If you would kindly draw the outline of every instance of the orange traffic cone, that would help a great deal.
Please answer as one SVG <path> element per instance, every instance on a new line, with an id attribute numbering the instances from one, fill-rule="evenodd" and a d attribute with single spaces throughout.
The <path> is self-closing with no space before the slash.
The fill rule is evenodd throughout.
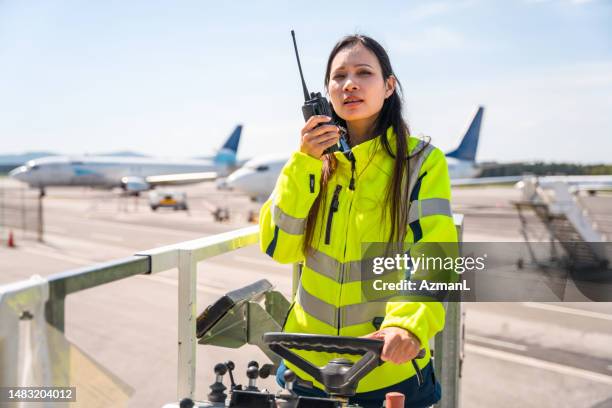
<path id="1" fill-rule="evenodd" d="M 11 230 L 9 230 L 9 234 L 8 238 L 7 245 L 9 248 L 15 248 L 16 246 L 14 239 L 13 231 Z"/>

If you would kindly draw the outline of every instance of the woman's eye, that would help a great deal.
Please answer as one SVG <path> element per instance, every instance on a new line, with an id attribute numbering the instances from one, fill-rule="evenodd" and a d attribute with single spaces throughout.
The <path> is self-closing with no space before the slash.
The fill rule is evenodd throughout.
<path id="1" fill-rule="evenodd" d="M 371 72 L 367 71 L 362 71 L 358 74 L 360 75 L 365 76 L 371 75 Z"/>
<path id="2" fill-rule="evenodd" d="M 332 79 L 343 79 L 345 76 L 345 74 L 335 74 Z"/>

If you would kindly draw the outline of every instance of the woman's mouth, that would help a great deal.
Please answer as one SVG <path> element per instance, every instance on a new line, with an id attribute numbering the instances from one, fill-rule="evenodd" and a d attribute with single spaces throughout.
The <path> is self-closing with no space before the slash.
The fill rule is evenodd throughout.
<path id="1" fill-rule="evenodd" d="M 363 102 L 363 100 L 356 98 L 348 98 L 344 100 L 344 105 L 347 106 L 356 106 Z"/>

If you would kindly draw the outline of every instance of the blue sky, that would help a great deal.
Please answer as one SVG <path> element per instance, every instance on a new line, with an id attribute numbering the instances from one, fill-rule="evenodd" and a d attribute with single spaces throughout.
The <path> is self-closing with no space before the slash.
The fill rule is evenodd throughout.
<path id="1" fill-rule="evenodd" d="M 434 144 L 447 151 L 456 146 L 478 104 L 486 105 L 478 159 L 504 161 L 533 160 L 611 163 L 612 146 L 612 2 L 607 0 L 421 1 L 389 1 L 374 6 L 372 1 L 330 2 L 262 2 L 153 1 L 0 1 L 0 153 L 48 150 L 64 153 L 91 153 L 129 149 L 153 155 L 186 157 L 212 154 L 238 122 L 245 125 L 239 155 L 244 158 L 260 154 L 290 152 L 298 147 L 302 98 L 289 30 L 295 29 L 310 90 L 321 90 L 326 59 L 334 43 L 344 34 L 357 32 L 371 35 L 386 47 L 405 92 L 406 114 L 414 135 L 431 135 Z"/>

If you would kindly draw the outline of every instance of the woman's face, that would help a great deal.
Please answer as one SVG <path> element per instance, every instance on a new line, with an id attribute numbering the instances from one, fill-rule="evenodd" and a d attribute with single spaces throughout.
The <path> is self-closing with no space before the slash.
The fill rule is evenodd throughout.
<path id="1" fill-rule="evenodd" d="M 393 93 L 396 79 L 392 76 L 385 81 L 382 75 L 382 70 L 377 58 L 374 53 L 358 42 L 353 46 L 342 49 L 336 55 L 332 61 L 328 86 L 328 90 L 334 110 L 341 118 L 349 122 L 368 120 L 374 121 L 382 108 L 385 99 Z"/>

